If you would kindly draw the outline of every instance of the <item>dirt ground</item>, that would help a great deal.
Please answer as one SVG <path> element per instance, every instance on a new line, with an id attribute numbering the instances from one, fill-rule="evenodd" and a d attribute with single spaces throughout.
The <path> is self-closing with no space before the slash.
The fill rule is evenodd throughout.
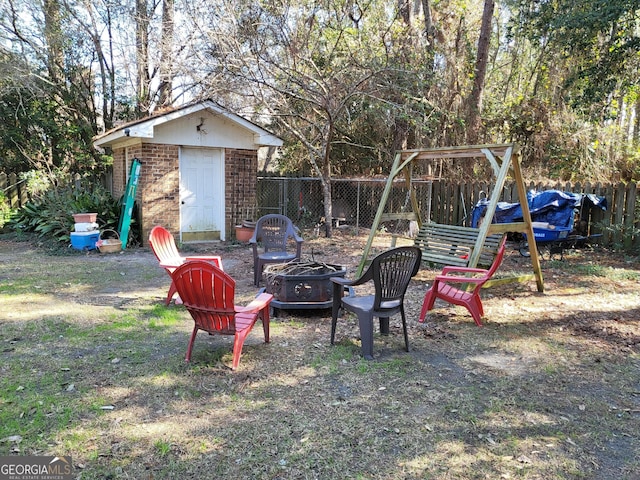
<path id="1" fill-rule="evenodd" d="M 147 370 L 163 364 L 181 373 L 194 393 L 171 418 L 178 430 L 197 419 L 185 415 L 199 403 L 237 395 L 248 404 L 270 398 L 292 402 L 276 419 L 269 415 L 252 419 L 269 426 L 284 445 L 297 427 L 306 431 L 299 445 L 313 443 L 314 429 L 320 438 L 301 463 L 294 465 L 293 457 L 267 450 L 264 456 L 281 458 L 270 467 L 233 463 L 208 451 L 194 463 L 190 440 L 169 434 L 171 463 L 153 453 L 156 440 L 127 467 L 121 462 L 123 453 L 97 456 L 89 450 L 113 450 L 115 443 L 134 449 L 121 431 L 128 425 L 144 428 L 152 421 L 122 407 L 117 424 L 101 425 L 89 442 L 73 454 L 84 470 L 78 478 L 200 478 L 217 470 L 215 478 L 424 478 L 451 479 L 490 478 L 630 480 L 640 478 L 640 278 L 638 259 L 594 248 L 566 251 L 563 260 L 543 258 L 544 292 L 538 292 L 534 281 L 499 285 L 483 291 L 486 324 L 479 329 L 464 309 L 438 302 L 424 324 L 416 322 L 426 288 L 439 269 L 424 267 L 413 280 L 406 297 L 411 352 L 404 353 L 400 322 L 393 320 L 389 337 L 376 336 L 373 362 L 364 362 L 359 356 L 357 321 L 342 319 L 338 324 L 337 343 L 352 355 L 324 366 L 335 350 L 329 343 L 330 312 L 281 311 L 275 319 L 272 343 L 262 349 L 260 334 L 252 333 L 247 341 L 239 371 L 229 377 L 228 360 L 210 356 L 216 341 L 198 336 L 190 371 L 181 360 L 190 326 L 186 325 L 162 340 L 162 350 L 150 344 Z M 38 293 L 48 293 L 46 303 L 12 293 L 0 295 L 0 335 L 5 375 L 29 335 L 16 333 L 26 328 L 23 324 L 39 318 L 62 318 L 79 305 L 95 313 L 95 324 L 113 322 L 104 318 L 142 306 L 161 306 L 170 281 L 148 248 L 131 249 L 119 254 L 79 253 L 52 257 L 33 244 L 0 238 L 0 285 L 17 290 L 31 276 L 46 270 L 48 280 L 32 287 Z M 347 278 L 353 278 L 367 236 L 339 229 L 330 240 L 305 232 L 304 259 L 347 266 Z M 251 252 L 246 244 L 217 244 L 181 245 L 181 253 L 221 254 L 225 271 L 235 278 L 238 304 L 255 297 Z M 532 274 L 531 263 L 510 243 L 497 277 Z M 102 393 L 124 391 L 127 379 L 117 380 L 93 365 L 92 378 L 83 380 Z M 163 393 L 137 388 L 120 402 L 156 408 Z M 386 412 L 378 412 L 360 392 L 371 389 L 370 398 L 387 390 Z M 388 424 L 369 435 L 370 421 L 358 419 L 362 409 Z M 247 433 L 257 450 L 267 440 L 247 425 Z M 389 237 L 378 236 L 373 253 L 389 248 Z M 277 378 L 290 387 L 267 387 L 266 378 Z M 351 405 L 359 413 L 342 417 L 338 409 Z M 354 427 L 335 438 L 337 422 Z M 334 422 L 315 412 L 328 409 L 335 413 Z M 11 445 L 0 443 L 0 454 L 12 454 Z M 198 424 L 198 429 L 211 434 L 211 425 Z M 425 448 L 431 453 L 419 463 L 417 459 Z M 382 441 L 393 434 L 395 448 Z M 236 440 L 216 430 L 216 434 L 232 443 Z M 84 355 L 75 348 L 67 350 L 69 355 Z M 411 452 L 413 461 L 398 461 Z M 85 327 L 92 317 L 85 315 L 81 321 Z M 63 271 L 74 270 L 73 281 Z M 372 451 L 379 458 L 368 464 Z M 343 450 L 346 441 L 353 457 Z M 305 420 L 298 426 L 298 414 Z"/>
<path id="2" fill-rule="evenodd" d="M 547 248 L 541 248 L 540 262 L 543 273 L 544 292 L 538 292 L 535 280 L 498 285 L 484 291 L 483 296 L 487 324 L 513 321 L 514 312 L 519 311 L 524 321 L 561 323 L 563 329 L 585 336 L 605 350 L 640 353 L 640 311 L 640 284 L 636 275 L 625 275 L 625 270 L 640 273 L 640 259 L 610 252 L 595 246 L 582 249 L 565 249 L 561 258 L 557 253 L 551 257 Z M 347 278 L 354 278 L 367 237 L 363 235 L 354 236 L 349 230 L 337 230 L 331 239 L 306 236 L 303 259 L 347 266 Z M 186 247 L 195 251 L 222 254 L 226 270 L 237 279 L 238 292 L 249 296 L 255 294 L 252 278 L 253 267 L 250 250 L 246 246 L 233 244 L 221 250 L 214 247 L 193 245 Z M 521 255 L 518 243 L 509 242 L 504 260 L 495 277 L 502 278 L 533 274 L 530 258 Z M 418 316 L 424 293 L 435 274 L 439 273 L 440 267 L 424 265 L 408 289 L 407 300 L 408 309 Z M 411 325 L 419 330 L 431 335 L 430 328 L 439 329 L 438 320 L 450 320 L 451 313 L 461 320 L 467 316 L 465 310 L 439 303 L 439 307 L 431 313 L 426 326 Z M 389 248 L 391 237 L 379 234 L 374 241 L 370 256 Z"/>

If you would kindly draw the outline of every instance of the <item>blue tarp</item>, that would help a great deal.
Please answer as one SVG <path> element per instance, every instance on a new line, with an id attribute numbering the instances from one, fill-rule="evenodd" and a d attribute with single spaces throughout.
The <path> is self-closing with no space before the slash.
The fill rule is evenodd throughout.
<path id="1" fill-rule="evenodd" d="M 566 192 L 555 190 L 536 191 L 532 190 L 527 193 L 527 200 L 533 222 L 545 222 L 560 228 L 572 228 L 576 209 L 580 209 L 584 203 L 588 203 L 592 206 L 597 206 L 603 210 L 607 209 L 606 198 L 590 194 Z M 498 202 L 493 223 L 523 222 L 522 209 L 519 203 Z M 478 223 L 485 213 L 489 200 L 478 201 L 472 212 L 472 227 L 478 227 Z"/>

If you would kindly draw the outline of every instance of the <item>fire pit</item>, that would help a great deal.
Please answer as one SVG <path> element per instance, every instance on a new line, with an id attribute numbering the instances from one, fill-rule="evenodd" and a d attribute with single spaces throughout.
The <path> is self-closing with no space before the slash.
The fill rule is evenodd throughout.
<path id="1" fill-rule="evenodd" d="M 342 266 L 313 262 L 290 262 L 292 263 L 266 265 L 263 274 L 267 293 L 271 293 L 274 297 L 270 305 L 275 309 L 323 309 L 332 307 L 332 287 L 331 276 L 344 277 L 346 273 L 346 268 Z"/>

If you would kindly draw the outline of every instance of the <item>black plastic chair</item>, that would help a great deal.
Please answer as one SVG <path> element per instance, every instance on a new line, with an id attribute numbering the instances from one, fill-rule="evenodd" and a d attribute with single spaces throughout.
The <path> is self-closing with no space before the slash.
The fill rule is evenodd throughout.
<path id="1" fill-rule="evenodd" d="M 264 265 L 272 263 L 285 263 L 300 259 L 303 240 L 298 233 L 297 229 L 289 218 L 283 215 L 275 214 L 269 214 L 262 217 L 257 221 L 253 236 L 249 241 L 253 248 L 254 270 L 254 283 L 257 287 L 260 282 Z M 289 245 L 291 238 L 295 243 L 295 248 Z M 260 252 L 259 244 L 263 247 Z"/>
<path id="2" fill-rule="evenodd" d="M 332 277 L 333 287 L 333 297 L 331 339 L 331 344 L 334 344 L 336 328 L 340 307 L 352 312 L 358 316 L 363 355 L 365 359 L 369 360 L 373 359 L 373 317 L 378 317 L 380 322 L 380 332 L 385 335 L 389 333 L 389 318 L 397 313 L 401 313 L 405 343 L 405 351 L 409 351 L 408 336 L 403 302 L 406 291 L 411 279 L 419 271 L 422 253 L 419 248 L 412 246 L 394 248 L 386 251 L 374 258 L 366 271 L 359 279 L 352 281 L 339 277 Z M 344 296 L 345 287 L 351 287 L 363 284 L 372 280 L 374 281 L 375 295 L 351 296 Z"/>

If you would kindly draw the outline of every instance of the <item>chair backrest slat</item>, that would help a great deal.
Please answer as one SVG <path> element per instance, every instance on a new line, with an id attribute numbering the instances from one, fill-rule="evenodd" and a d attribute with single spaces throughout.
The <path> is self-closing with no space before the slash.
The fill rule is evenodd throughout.
<path id="1" fill-rule="evenodd" d="M 419 269 L 421 260 L 421 252 L 419 248 L 412 246 L 400 247 L 384 252 L 373 259 L 371 266 L 375 288 L 374 310 L 378 310 L 390 306 L 402 304 L 408 285 L 412 277 L 415 276 Z"/>
<path id="2" fill-rule="evenodd" d="M 149 244 L 154 254 L 160 263 L 166 263 L 172 261 L 181 260 L 177 263 L 182 263 L 181 257 L 177 249 L 173 235 L 168 230 L 161 226 L 154 226 L 149 235 Z"/>
<path id="3" fill-rule="evenodd" d="M 256 238 L 262 245 L 265 251 L 286 251 L 288 239 L 294 236 L 294 227 L 290 219 L 286 216 L 275 214 L 269 214 L 260 218 L 256 224 L 255 230 L 256 232 Z"/>
<path id="4" fill-rule="evenodd" d="M 234 307 L 235 287 L 235 280 L 219 268 L 209 262 L 203 261 L 189 261 L 177 268 L 173 274 L 174 283 L 183 303 L 192 316 L 197 325 L 204 330 L 211 332 L 217 331 L 223 334 L 233 334 L 235 330 L 235 311 Z"/>

